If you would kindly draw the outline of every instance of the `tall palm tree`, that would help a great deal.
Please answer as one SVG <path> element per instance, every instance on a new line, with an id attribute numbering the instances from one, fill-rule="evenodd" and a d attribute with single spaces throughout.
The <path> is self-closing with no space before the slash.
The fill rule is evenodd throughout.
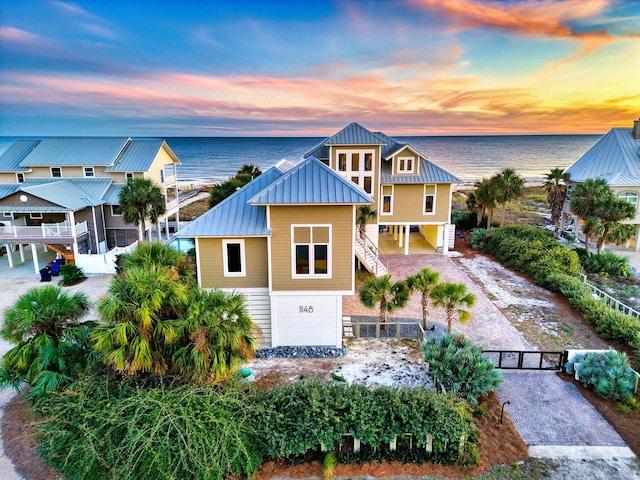
<path id="1" fill-rule="evenodd" d="M 74 380 L 92 362 L 92 352 L 88 337 L 96 323 L 90 321 L 80 322 L 79 319 L 89 310 L 89 300 L 83 292 L 70 293 L 62 292 L 59 286 L 48 285 L 44 287 L 31 289 L 17 299 L 13 306 L 6 310 L 0 336 L 15 345 L 3 357 L 0 367 L 0 385 L 13 387 L 19 389 L 25 381 L 31 386 L 29 396 L 36 397 L 58 389 Z"/>
<path id="2" fill-rule="evenodd" d="M 184 333 L 172 357 L 176 371 L 195 382 L 207 384 L 224 380 L 241 365 L 254 356 L 256 349 L 252 331 L 254 326 L 247 312 L 244 299 L 240 293 L 229 293 L 218 290 L 208 291 L 197 289 L 192 291 L 184 318 Z"/>
<path id="3" fill-rule="evenodd" d="M 597 252 L 601 253 L 612 229 L 615 229 L 615 225 L 618 225 L 620 221 L 626 220 L 635 217 L 636 213 L 635 206 L 623 199 L 616 198 L 605 203 L 599 202 L 596 213 L 601 223 L 602 229 L 599 237 L 597 241 Z"/>
<path id="4" fill-rule="evenodd" d="M 151 180 L 144 178 L 133 178 L 123 186 L 119 194 L 119 203 L 123 213 L 123 219 L 125 223 L 133 224 L 139 227 L 139 241 L 145 241 L 146 223 L 147 219 L 153 224 L 157 223 L 159 217 L 165 213 L 166 209 L 166 205 L 165 198 L 160 187 Z"/>
<path id="5" fill-rule="evenodd" d="M 504 168 L 501 172 L 494 176 L 492 180 L 497 190 L 497 200 L 502 206 L 500 225 L 501 229 L 504 225 L 506 210 L 506 204 L 520 197 L 524 190 L 524 180 L 517 173 L 515 169 L 511 168 Z"/>
<path id="6" fill-rule="evenodd" d="M 589 243 L 591 238 L 598 235 L 598 226 L 600 222 L 597 218 L 597 213 L 599 204 L 613 202 L 615 197 L 610 187 L 604 179 L 588 179 L 583 182 L 577 184 L 573 191 L 571 196 L 570 209 L 573 214 L 583 220 L 584 224 L 582 228 L 585 238 L 585 246 L 587 255 L 590 255 Z"/>
<path id="7" fill-rule="evenodd" d="M 493 214 L 493 212 L 497 205 L 497 191 L 495 183 L 489 179 L 483 178 L 481 182 L 476 182 L 475 199 L 479 209 L 478 216 L 478 224 L 486 212 L 487 214 L 487 223 L 486 228 L 490 230 Z"/>
<path id="8" fill-rule="evenodd" d="M 387 274 L 377 278 L 368 278 L 359 292 L 359 298 L 364 305 L 372 309 L 377 303 L 380 309 L 379 318 L 381 324 L 386 324 L 387 320 L 387 315 L 399 308 L 401 308 L 407 303 L 409 296 L 408 290 L 404 282 L 391 282 L 391 274 Z"/>
<path id="9" fill-rule="evenodd" d="M 376 218 L 378 213 L 368 205 L 361 205 L 357 208 L 356 215 L 356 224 L 358 225 L 360 234 L 362 238 L 364 238 L 366 225 L 368 221 Z"/>
<path id="10" fill-rule="evenodd" d="M 465 283 L 444 282 L 435 286 L 432 290 L 430 295 L 434 306 L 445 309 L 447 314 L 448 326 L 449 335 L 452 331 L 453 320 L 456 313 L 458 314 L 458 319 L 462 324 L 471 318 L 471 312 L 460 307 L 472 308 L 475 303 L 475 295 L 468 292 Z"/>
<path id="11" fill-rule="evenodd" d="M 114 277 L 110 285 L 107 295 L 100 299 L 97 306 L 101 318 L 104 324 L 96 328 L 92 334 L 94 345 L 104 363 L 125 374 L 153 373 L 161 376 L 168 372 L 170 364 L 171 346 L 179 340 L 182 326 L 180 318 L 188 302 L 189 286 L 178 281 L 179 277 L 175 271 L 163 266 L 132 267 L 122 275 Z"/>
<path id="12" fill-rule="evenodd" d="M 423 326 L 424 330 L 428 329 L 429 310 L 428 312 L 430 294 L 433 288 L 436 286 L 439 279 L 439 272 L 433 271 L 427 267 L 423 267 L 420 271 L 406 279 L 407 286 L 412 291 L 421 293 L 421 301 L 423 316 Z"/>
<path id="13" fill-rule="evenodd" d="M 546 178 L 543 187 L 546 193 L 548 202 L 551 210 L 551 219 L 554 224 L 554 238 L 558 238 L 560 219 L 565 201 L 567 196 L 568 184 L 570 178 L 570 174 L 564 172 L 562 168 L 553 168 L 546 174 Z"/>

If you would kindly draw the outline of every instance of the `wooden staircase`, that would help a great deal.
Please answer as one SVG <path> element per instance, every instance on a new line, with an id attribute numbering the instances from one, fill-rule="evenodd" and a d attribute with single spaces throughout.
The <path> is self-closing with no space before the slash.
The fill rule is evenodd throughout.
<path id="1" fill-rule="evenodd" d="M 379 277 L 386 274 L 388 270 L 377 247 L 373 243 L 360 229 L 356 229 L 355 242 L 355 253 L 357 257 L 367 270 L 377 277 Z"/>
<path id="2" fill-rule="evenodd" d="M 54 244 L 46 244 L 47 248 L 52 250 L 59 254 L 65 259 L 65 263 L 75 264 L 75 259 L 73 251 L 68 251 L 64 245 Z"/>

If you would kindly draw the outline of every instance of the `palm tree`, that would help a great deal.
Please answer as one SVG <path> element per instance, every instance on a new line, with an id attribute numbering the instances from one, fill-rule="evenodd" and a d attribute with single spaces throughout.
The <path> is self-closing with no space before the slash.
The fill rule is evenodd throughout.
<path id="1" fill-rule="evenodd" d="M 596 213 L 601 223 L 601 230 L 600 235 L 597 241 L 597 252 L 601 253 L 612 229 L 615 229 L 614 225 L 619 225 L 620 221 L 629 219 L 635 217 L 636 213 L 635 206 L 623 199 L 616 198 L 606 202 L 598 202 L 598 206 Z"/>
<path id="2" fill-rule="evenodd" d="M 237 171 L 237 174 L 241 174 L 248 175 L 253 179 L 261 175 L 262 173 L 261 168 L 254 164 L 243 164 L 241 168 Z"/>
<path id="3" fill-rule="evenodd" d="M 570 175 L 566 173 L 560 168 L 553 168 L 546 175 L 546 179 L 543 185 L 551 211 L 551 219 L 554 224 L 554 238 L 558 238 L 560 219 L 565 201 L 567 196 L 568 186 Z"/>
<path id="4" fill-rule="evenodd" d="M 597 236 L 599 221 L 597 217 L 598 204 L 612 202 L 615 197 L 610 187 L 604 179 L 588 179 L 583 182 L 577 184 L 572 193 L 570 205 L 570 209 L 572 213 L 582 219 L 584 223 L 582 230 L 585 235 L 585 246 L 588 257 L 590 254 L 589 243 L 591 236 Z"/>
<path id="5" fill-rule="evenodd" d="M 487 211 L 487 222 L 486 229 L 490 229 L 492 220 L 493 212 L 497 205 L 497 196 L 496 185 L 489 179 L 485 179 L 483 178 L 481 182 L 476 182 L 475 199 L 479 209 L 478 216 L 478 224 Z"/>
<path id="6" fill-rule="evenodd" d="M 80 322 L 79 319 L 89 310 L 89 300 L 83 292 L 70 293 L 62 292 L 59 286 L 48 285 L 44 287 L 31 289 L 21 296 L 17 300 L 5 313 L 3 326 L 0 332 L 0 336 L 15 345 L 3 357 L 0 367 L 0 384 L 4 387 L 11 386 L 18 390 L 25 381 L 31 386 L 28 396 L 36 397 L 58 389 L 74 380 L 93 360 L 88 336 L 96 324 L 90 321 Z"/>
<path id="7" fill-rule="evenodd" d="M 160 187 L 151 180 L 143 178 L 135 178 L 123 185 L 119 195 L 119 203 L 123 213 L 123 219 L 125 223 L 133 224 L 139 227 L 139 241 L 145 241 L 146 223 L 147 218 L 153 224 L 157 223 L 158 219 L 166 210 L 166 205 L 165 198 Z"/>
<path id="8" fill-rule="evenodd" d="M 220 290 L 208 291 L 197 289 L 192 291 L 184 318 L 184 334 L 172 358 L 177 372 L 196 382 L 205 384 L 224 380 L 241 365 L 254 356 L 256 349 L 252 332 L 254 325 L 247 312 L 244 299 L 240 293 L 227 293 Z"/>
<path id="9" fill-rule="evenodd" d="M 471 318 L 471 312 L 459 307 L 466 307 L 471 308 L 475 303 L 475 295 L 468 292 L 465 283 L 444 282 L 435 286 L 432 290 L 430 295 L 434 306 L 445 309 L 447 314 L 448 326 L 448 333 L 452 333 L 452 327 L 454 316 L 457 312 L 459 322 L 464 323 Z"/>
<path id="10" fill-rule="evenodd" d="M 433 271 L 427 267 L 425 267 L 417 273 L 407 278 L 406 281 L 408 288 L 412 291 L 421 293 L 421 300 L 423 316 L 423 326 L 424 330 L 428 330 L 428 324 L 429 314 L 428 310 L 430 293 L 439 280 L 439 272 Z"/>
<path id="11" fill-rule="evenodd" d="M 356 217 L 356 224 L 358 225 L 361 237 L 364 238 L 365 234 L 365 228 L 368 221 L 377 218 L 377 212 L 368 205 L 361 205 L 357 208 Z"/>
<path id="12" fill-rule="evenodd" d="M 94 345 L 104 363 L 125 374 L 154 373 L 158 375 L 165 375 L 169 368 L 171 352 L 170 347 L 180 339 L 182 325 L 180 319 L 188 302 L 189 286 L 180 282 L 178 274 L 173 270 L 164 266 L 153 265 L 145 267 L 133 267 L 112 280 L 107 295 L 98 301 L 98 311 L 104 324 L 96 328 L 92 335 Z"/>
<path id="13" fill-rule="evenodd" d="M 193 262 L 186 254 L 175 249 L 161 242 L 156 241 L 140 243 L 131 253 L 125 253 L 119 256 L 117 261 L 120 275 L 131 268 L 147 268 L 153 266 L 159 266 L 166 267 L 175 271 L 183 282 L 195 284 L 195 266 Z"/>
<path id="14" fill-rule="evenodd" d="M 378 303 L 380 308 L 379 319 L 380 323 L 384 325 L 387 321 L 387 315 L 399 308 L 401 308 L 407 303 L 409 296 L 408 290 L 404 282 L 391 282 L 391 274 L 387 274 L 378 278 L 368 278 L 359 292 L 359 297 L 361 301 L 367 308 L 373 308 Z"/>
<path id="15" fill-rule="evenodd" d="M 507 203 L 518 198 L 522 195 L 524 188 L 524 181 L 517 173 L 515 169 L 511 168 L 506 168 L 491 179 L 494 184 L 497 192 L 497 200 L 502 206 L 501 218 L 500 223 L 500 227 L 501 229 L 504 225 Z"/>

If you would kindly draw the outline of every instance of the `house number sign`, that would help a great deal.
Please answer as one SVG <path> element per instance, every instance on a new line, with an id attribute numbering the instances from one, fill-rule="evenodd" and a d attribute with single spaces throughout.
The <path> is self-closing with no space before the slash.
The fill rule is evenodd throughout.
<path id="1" fill-rule="evenodd" d="M 312 305 L 300 305 L 299 308 L 299 313 L 313 313 L 314 310 Z"/>

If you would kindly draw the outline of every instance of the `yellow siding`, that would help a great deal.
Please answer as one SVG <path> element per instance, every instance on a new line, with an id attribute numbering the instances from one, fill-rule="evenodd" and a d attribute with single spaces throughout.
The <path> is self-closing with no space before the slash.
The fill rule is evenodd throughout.
<path id="1" fill-rule="evenodd" d="M 268 287 L 267 239 L 263 237 L 249 237 L 244 239 L 245 249 L 245 266 L 246 276 L 242 277 L 224 276 L 222 243 L 222 239 L 216 238 L 198 238 L 199 262 L 198 266 L 202 288 L 249 288 Z"/>
<path id="2" fill-rule="evenodd" d="M 353 246 L 354 231 L 355 227 L 353 220 L 353 206 L 330 206 L 269 206 L 272 232 L 272 290 L 277 291 L 316 290 L 352 290 L 352 273 L 354 257 Z M 292 278 L 292 257 L 291 224 L 332 224 L 331 235 L 331 278 Z"/>
<path id="3" fill-rule="evenodd" d="M 395 175 L 419 174 L 418 168 L 419 168 L 418 158 L 410 149 L 406 148 L 400 152 L 394 155 L 393 160 L 392 168 L 394 176 Z M 409 157 L 413 159 L 413 168 L 412 173 L 401 172 L 397 169 L 399 169 L 399 157 L 407 158 Z"/>
<path id="4" fill-rule="evenodd" d="M 380 223 L 404 223 L 417 224 L 429 222 L 440 223 L 445 223 L 449 222 L 449 212 L 451 199 L 450 194 L 450 184 L 444 184 L 436 185 L 435 208 L 435 214 L 423 214 L 424 190 L 424 184 L 419 184 L 415 185 L 395 184 L 393 192 L 393 215 L 380 215 Z M 378 205 L 378 211 L 382 205 Z"/>
<path id="5" fill-rule="evenodd" d="M 437 225 L 429 225 L 427 226 L 423 226 L 420 228 L 420 232 L 428 243 L 435 248 L 439 247 L 438 242 L 438 235 L 440 227 Z"/>

